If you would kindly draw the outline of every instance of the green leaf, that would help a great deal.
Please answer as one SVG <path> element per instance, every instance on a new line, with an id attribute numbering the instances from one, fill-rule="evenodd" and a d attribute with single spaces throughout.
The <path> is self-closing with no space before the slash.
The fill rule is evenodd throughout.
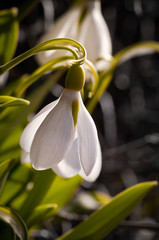
<path id="1" fill-rule="evenodd" d="M 35 208 L 39 206 L 40 205 L 48 205 L 52 204 L 57 205 L 55 212 L 69 202 L 69 201 L 72 197 L 75 191 L 80 185 L 82 181 L 81 177 L 77 176 L 69 179 L 64 179 L 60 177 L 55 175 L 51 169 L 43 171 L 35 171 L 35 174 L 34 179 L 32 179 L 33 188 L 29 191 L 25 188 L 23 190 L 17 197 L 17 198 L 12 201 L 10 206 L 17 210 L 24 219 L 28 220 Z"/>
<path id="2" fill-rule="evenodd" d="M 0 163 L 6 160 L 16 158 L 16 159 L 20 157 L 21 150 L 19 144 L 19 140 L 23 130 L 22 126 L 19 126 L 15 128 L 7 138 L 3 139 L 3 140 L 0 145 Z M 3 124 L 1 121 L 0 126 L 0 132 L 3 133 L 3 128 L 7 127 L 7 125 L 11 124 L 6 121 L 4 122 L 3 120 Z"/>
<path id="3" fill-rule="evenodd" d="M 59 209 L 69 202 L 69 201 L 72 197 L 75 191 L 80 185 L 82 181 L 82 179 L 81 177 L 77 175 L 77 176 L 67 179 L 62 178 L 58 176 L 57 175 L 55 179 L 52 183 L 49 190 L 43 199 L 42 204 L 49 204 L 53 203 L 58 205 L 58 209 Z"/>
<path id="4" fill-rule="evenodd" d="M 26 222 L 28 227 L 30 227 L 38 224 L 42 224 L 42 222 L 46 219 L 47 219 L 51 217 L 55 214 L 55 210 L 57 209 L 57 205 L 55 204 L 48 204 L 44 205 L 40 205 L 33 210 L 33 211 L 27 220 L 27 222 Z"/>
<path id="5" fill-rule="evenodd" d="M 25 105 L 29 105 L 30 103 L 29 101 L 19 98 L 8 96 L 0 96 L 0 108 L 9 107 L 21 106 Z"/>
<path id="6" fill-rule="evenodd" d="M 18 33 L 19 25 L 17 19 L 16 21 L 17 12 L 18 14 L 18 9 L 16 8 L 12 8 L 12 9 L 0 11 L 0 65 L 1 65 L 9 61 L 13 56 L 15 52 L 16 46 L 17 45 Z"/>
<path id="7" fill-rule="evenodd" d="M 80 240 L 85 240 L 89 239 L 94 240 L 99 240 L 103 238 L 105 236 L 120 223 L 123 219 L 127 217 L 128 215 L 132 210 L 142 199 L 151 188 L 157 185 L 157 183 L 155 182 L 145 182 L 147 183 L 142 183 L 134 186 L 126 190 L 119 194 L 115 197 L 107 204 L 88 217 L 88 219 L 84 221 L 76 227 L 69 232 L 57 239 L 60 240 L 75 240 L 73 239 Z"/>
<path id="8" fill-rule="evenodd" d="M 19 85 L 23 83 L 25 80 L 26 82 L 26 78 L 28 78 L 28 74 L 24 74 L 22 75 L 17 79 L 16 79 L 13 81 L 12 81 L 6 85 L 1 89 L 0 90 L 0 95 L 7 95 L 11 96 L 12 95 L 16 97 L 19 97 L 15 91 L 16 90 L 18 89 Z"/>
<path id="9" fill-rule="evenodd" d="M 2 189 L 7 178 L 11 168 L 13 161 L 9 160 L 6 161 L 1 163 L 0 164 L 0 193 Z"/>
<path id="10" fill-rule="evenodd" d="M 112 200 L 112 197 L 110 195 L 100 191 L 91 191 L 91 195 L 95 198 L 95 200 L 99 202 L 103 205 L 106 204 Z"/>
<path id="11" fill-rule="evenodd" d="M 35 176 L 33 182 L 33 187 L 26 198 L 19 210 L 21 216 L 25 219 L 27 219 L 35 208 L 39 205 L 46 194 L 55 177 L 55 175 L 51 169 L 47 169 L 49 170 L 37 171 L 35 171 Z"/>
<path id="12" fill-rule="evenodd" d="M 26 226 L 24 222 L 21 218 L 16 212 L 11 209 L 6 207 L 0 206 L 0 219 L 4 221 L 6 223 L 10 225 L 14 233 L 14 239 L 26 240 L 28 239 L 27 230 Z"/>
<path id="13" fill-rule="evenodd" d="M 24 81 L 21 81 L 16 89 L 16 91 L 15 92 L 18 97 L 21 97 L 26 89 L 37 80 L 41 78 L 46 72 L 50 71 L 57 70 L 57 64 L 61 66 L 59 68 L 63 69 L 68 68 L 67 63 L 67 61 L 71 59 L 71 57 L 69 56 L 65 56 L 63 57 L 56 58 L 50 61 L 36 69 L 32 74 L 24 79 Z M 56 77 L 55 80 L 56 82 Z"/>
<path id="14" fill-rule="evenodd" d="M 2 191 L 0 199 L 0 204 L 10 205 L 14 199 L 15 197 L 19 196 L 21 192 L 25 189 L 25 187 L 32 178 L 33 172 L 31 168 L 23 164 L 24 165 L 19 165 L 15 167 L 12 171 L 12 172 L 9 176 L 7 181 Z"/>

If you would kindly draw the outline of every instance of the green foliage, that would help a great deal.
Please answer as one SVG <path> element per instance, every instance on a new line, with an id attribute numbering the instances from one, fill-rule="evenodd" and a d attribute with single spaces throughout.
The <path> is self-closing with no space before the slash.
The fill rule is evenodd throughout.
<path id="1" fill-rule="evenodd" d="M 66 205 L 72 196 L 75 191 L 80 185 L 82 181 L 81 177 L 78 176 L 78 175 L 74 177 L 69 179 L 64 179 L 58 176 L 57 175 L 54 181 L 50 187 L 49 191 L 47 193 L 44 198 L 42 202 L 42 204 L 48 204 L 52 203 L 57 204 L 58 208 L 58 209 Z"/>
<path id="2" fill-rule="evenodd" d="M 47 204 L 43 205 L 40 205 L 34 209 L 32 213 L 29 217 L 26 222 L 28 227 L 34 226 L 39 224 L 40 226 L 42 221 L 43 222 L 46 218 L 47 219 L 51 217 L 55 214 L 57 207 L 57 205 L 55 204 Z"/>
<path id="3" fill-rule="evenodd" d="M 23 164 L 17 164 L 12 170 L 4 187 L 0 197 L 0 204 L 3 205 L 11 205 L 13 200 L 19 196 L 23 191 L 25 187 L 31 180 L 33 176 L 33 172 L 29 166 Z M 7 164 L 9 162 L 7 161 L 3 162 Z"/>
<path id="4" fill-rule="evenodd" d="M 75 228 L 73 229 L 69 232 L 57 239 L 62 240 L 75 240 L 73 239 L 79 240 L 85 240 L 89 239 L 94 240 L 99 240 L 103 238 L 105 236 L 120 223 L 122 219 L 126 218 L 128 215 L 132 210 L 142 199 L 150 189 L 156 185 L 156 182 L 149 182 L 145 183 L 142 183 L 132 187 L 126 190 L 115 197 L 108 203 L 91 215 L 88 219 L 84 221 Z"/>
<path id="5" fill-rule="evenodd" d="M 16 8 L 0 11 L 0 73 L 1 75 L 26 59 L 42 51 L 57 50 L 66 50 L 71 54 L 53 59 L 42 66 L 38 67 L 31 75 L 24 75 L 10 83 L 0 90 L 0 189 L 0 204 L 5 206 L 0 206 L 0 220 L 4 222 L 11 229 L 13 239 L 27 240 L 27 233 L 26 224 L 29 229 L 41 227 L 43 221 L 56 215 L 58 211 L 68 203 L 82 182 L 82 178 L 78 176 L 68 179 L 64 179 L 55 175 L 51 169 L 43 171 L 36 171 L 31 168 L 30 164 L 21 164 L 20 161 L 21 150 L 19 144 L 20 137 L 30 115 L 37 112 L 51 88 L 60 78 L 67 69 L 74 64 L 78 65 L 85 64 L 86 69 L 90 72 L 93 77 L 89 83 L 86 83 L 87 91 L 87 96 L 93 98 L 87 99 L 87 108 L 92 113 L 98 101 L 112 80 L 115 68 L 120 64 L 134 56 L 138 56 L 138 49 L 143 48 L 154 51 L 159 51 L 159 44 L 151 42 L 136 44 L 123 50 L 114 56 L 110 62 L 110 67 L 99 75 L 94 66 L 90 61 L 86 59 L 86 52 L 81 44 L 71 39 L 53 39 L 35 46 L 17 57 L 13 58 L 17 44 L 19 25 L 18 21 L 25 17 L 32 7 L 32 6 L 40 0 L 28 1 L 22 7 L 19 12 Z M 102 194 L 94 194 L 94 198 L 103 204 L 103 207 L 94 212 L 88 219 L 72 230 L 59 238 L 60 239 L 79 240 L 90 239 L 95 240 L 100 239 L 107 234 L 119 224 L 121 220 L 125 218 L 140 201 L 151 188 L 157 184 L 154 182 L 150 182 L 137 185 L 121 193 L 112 199 Z M 47 72 L 51 72 L 45 81 L 26 91 Z M 0 238 L 4 236 L 7 231 L 5 226 L 2 231 Z M 80 20 L 84 22 L 85 10 Z M 76 86 L 78 91 L 84 86 L 81 84 L 82 87 Z M 51 73 L 52 71 L 61 69 L 59 71 Z M 21 218 L 25 219 L 25 224 Z M 9 239 L 8 235 L 4 239 Z M 70 84 L 66 83 L 71 89 Z M 75 115 L 75 124 L 77 120 Z M 25 8 L 28 4 L 28 9 Z"/>
<path id="6" fill-rule="evenodd" d="M 29 105 L 30 103 L 29 101 L 19 98 L 17 98 L 9 96 L 0 96 L 0 108 L 13 107 L 18 106 Z"/>
<path id="7" fill-rule="evenodd" d="M 9 208 L 0 206 L 0 219 L 2 220 L 11 226 L 13 233 L 13 238 L 11 239 L 19 240 L 17 239 L 23 240 L 27 240 L 28 238 L 27 229 L 25 224 L 21 217 L 11 209 Z M 4 237 L 7 235 L 7 231 L 5 236 L 5 234 L 3 235 L 3 239 L 8 239 Z M 3 234 L 3 231 L 1 231 L 1 234 Z"/>
<path id="8" fill-rule="evenodd" d="M 12 8 L 12 9 L 0 11 L 0 65 L 1 65 L 7 62 L 13 57 L 17 44 L 18 32 L 19 28 L 19 24 L 16 18 L 18 11 L 18 9 L 14 8 Z"/>
<path id="9" fill-rule="evenodd" d="M 4 184 L 5 184 L 5 182 L 8 176 L 9 172 L 11 168 L 12 162 L 14 161 L 8 160 L 7 161 L 0 163 L 0 193 L 2 189 Z"/>

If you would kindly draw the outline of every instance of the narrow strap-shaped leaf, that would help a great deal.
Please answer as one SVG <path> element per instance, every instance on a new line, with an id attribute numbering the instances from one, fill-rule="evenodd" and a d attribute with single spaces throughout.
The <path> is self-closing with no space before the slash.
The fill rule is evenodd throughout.
<path id="1" fill-rule="evenodd" d="M 52 204 L 50 203 L 56 204 L 58 205 L 58 209 L 64 206 L 68 203 L 75 191 L 80 185 L 82 181 L 82 179 L 81 177 L 77 175 L 77 176 L 67 179 L 62 178 L 58 176 L 57 175 L 55 179 L 52 183 L 49 190 L 45 196 L 42 201 L 42 204 Z"/>
<path id="2" fill-rule="evenodd" d="M 48 204 L 44 205 L 40 205 L 33 210 L 33 211 L 27 220 L 27 226 L 30 227 L 35 225 L 39 223 L 42 224 L 44 220 L 49 218 L 53 216 L 55 213 L 56 208 L 57 210 L 57 205 L 55 204 Z"/>
<path id="3" fill-rule="evenodd" d="M 30 102 L 26 100 L 21 98 L 17 98 L 9 96 L 0 96 L 0 108 L 11 107 L 26 105 L 29 105 L 30 103 Z"/>
<path id="4" fill-rule="evenodd" d="M 18 9 L 14 8 L 12 8 L 12 9 L 0 11 L 0 51 L 0 65 L 5 63 L 10 60 L 13 56 L 14 55 L 17 43 L 18 34 L 19 26 L 18 22 L 16 18 L 18 11 Z"/>
<path id="5" fill-rule="evenodd" d="M 24 219 L 27 219 L 35 208 L 39 205 L 46 194 L 55 177 L 55 175 L 51 169 L 47 169 L 49 170 L 37 171 L 35 172 L 35 176 L 33 184 L 35 184 L 34 185 L 28 196 L 25 200 L 23 204 L 23 205 L 19 211 L 21 215 Z"/>
<path id="6" fill-rule="evenodd" d="M 124 218 L 128 216 L 128 215 L 137 204 L 139 203 L 149 190 L 157 184 L 156 182 L 145 182 L 147 183 L 142 183 L 134 186 L 126 190 L 119 194 L 115 197 L 107 204 L 105 205 L 94 213 L 86 220 L 73 229 L 69 232 L 57 239 L 60 240 L 85 240 L 89 239 L 94 240 L 99 240 L 103 238 L 105 236 L 121 222 Z"/>
<path id="7" fill-rule="evenodd" d="M 16 236 L 16 239 L 20 238 L 18 239 L 22 240 L 26 240 L 28 239 L 27 230 L 26 226 L 24 222 L 18 214 L 16 213 L 11 209 L 6 207 L 0 206 L 0 219 L 6 223 L 9 224 L 13 231 L 15 236 Z"/>
<path id="8" fill-rule="evenodd" d="M 9 176 L 6 183 L 0 196 L 0 205 L 9 205 L 11 206 L 12 201 L 19 196 L 22 192 L 26 190 L 26 188 L 25 188 L 29 181 L 31 181 L 31 180 L 33 176 L 33 170 L 29 165 L 21 164 L 20 163 L 16 165 Z M 16 206 L 12 207 L 16 210 L 17 209 Z M 19 206 L 20 202 L 18 205 Z"/>
<path id="9" fill-rule="evenodd" d="M 13 161 L 9 160 L 6 161 L 1 163 L 0 164 L 0 193 L 6 180 L 8 176 L 11 166 L 11 165 Z"/>

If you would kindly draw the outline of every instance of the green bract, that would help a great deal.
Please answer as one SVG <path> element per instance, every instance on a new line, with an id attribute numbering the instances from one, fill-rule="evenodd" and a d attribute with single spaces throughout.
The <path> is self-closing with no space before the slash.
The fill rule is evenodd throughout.
<path id="1" fill-rule="evenodd" d="M 84 86 L 85 78 L 85 74 L 83 68 L 80 66 L 72 66 L 69 70 L 66 77 L 65 86 L 68 89 L 78 91 L 82 90 L 83 86 Z"/>

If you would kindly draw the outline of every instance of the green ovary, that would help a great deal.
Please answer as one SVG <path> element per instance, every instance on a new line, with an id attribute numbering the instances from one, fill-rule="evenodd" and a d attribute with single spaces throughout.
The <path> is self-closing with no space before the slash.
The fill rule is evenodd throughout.
<path id="1" fill-rule="evenodd" d="M 84 85 L 85 79 L 85 74 L 83 69 L 82 66 L 72 66 L 69 70 L 66 77 L 65 86 L 68 89 L 77 91 L 81 91 Z"/>

